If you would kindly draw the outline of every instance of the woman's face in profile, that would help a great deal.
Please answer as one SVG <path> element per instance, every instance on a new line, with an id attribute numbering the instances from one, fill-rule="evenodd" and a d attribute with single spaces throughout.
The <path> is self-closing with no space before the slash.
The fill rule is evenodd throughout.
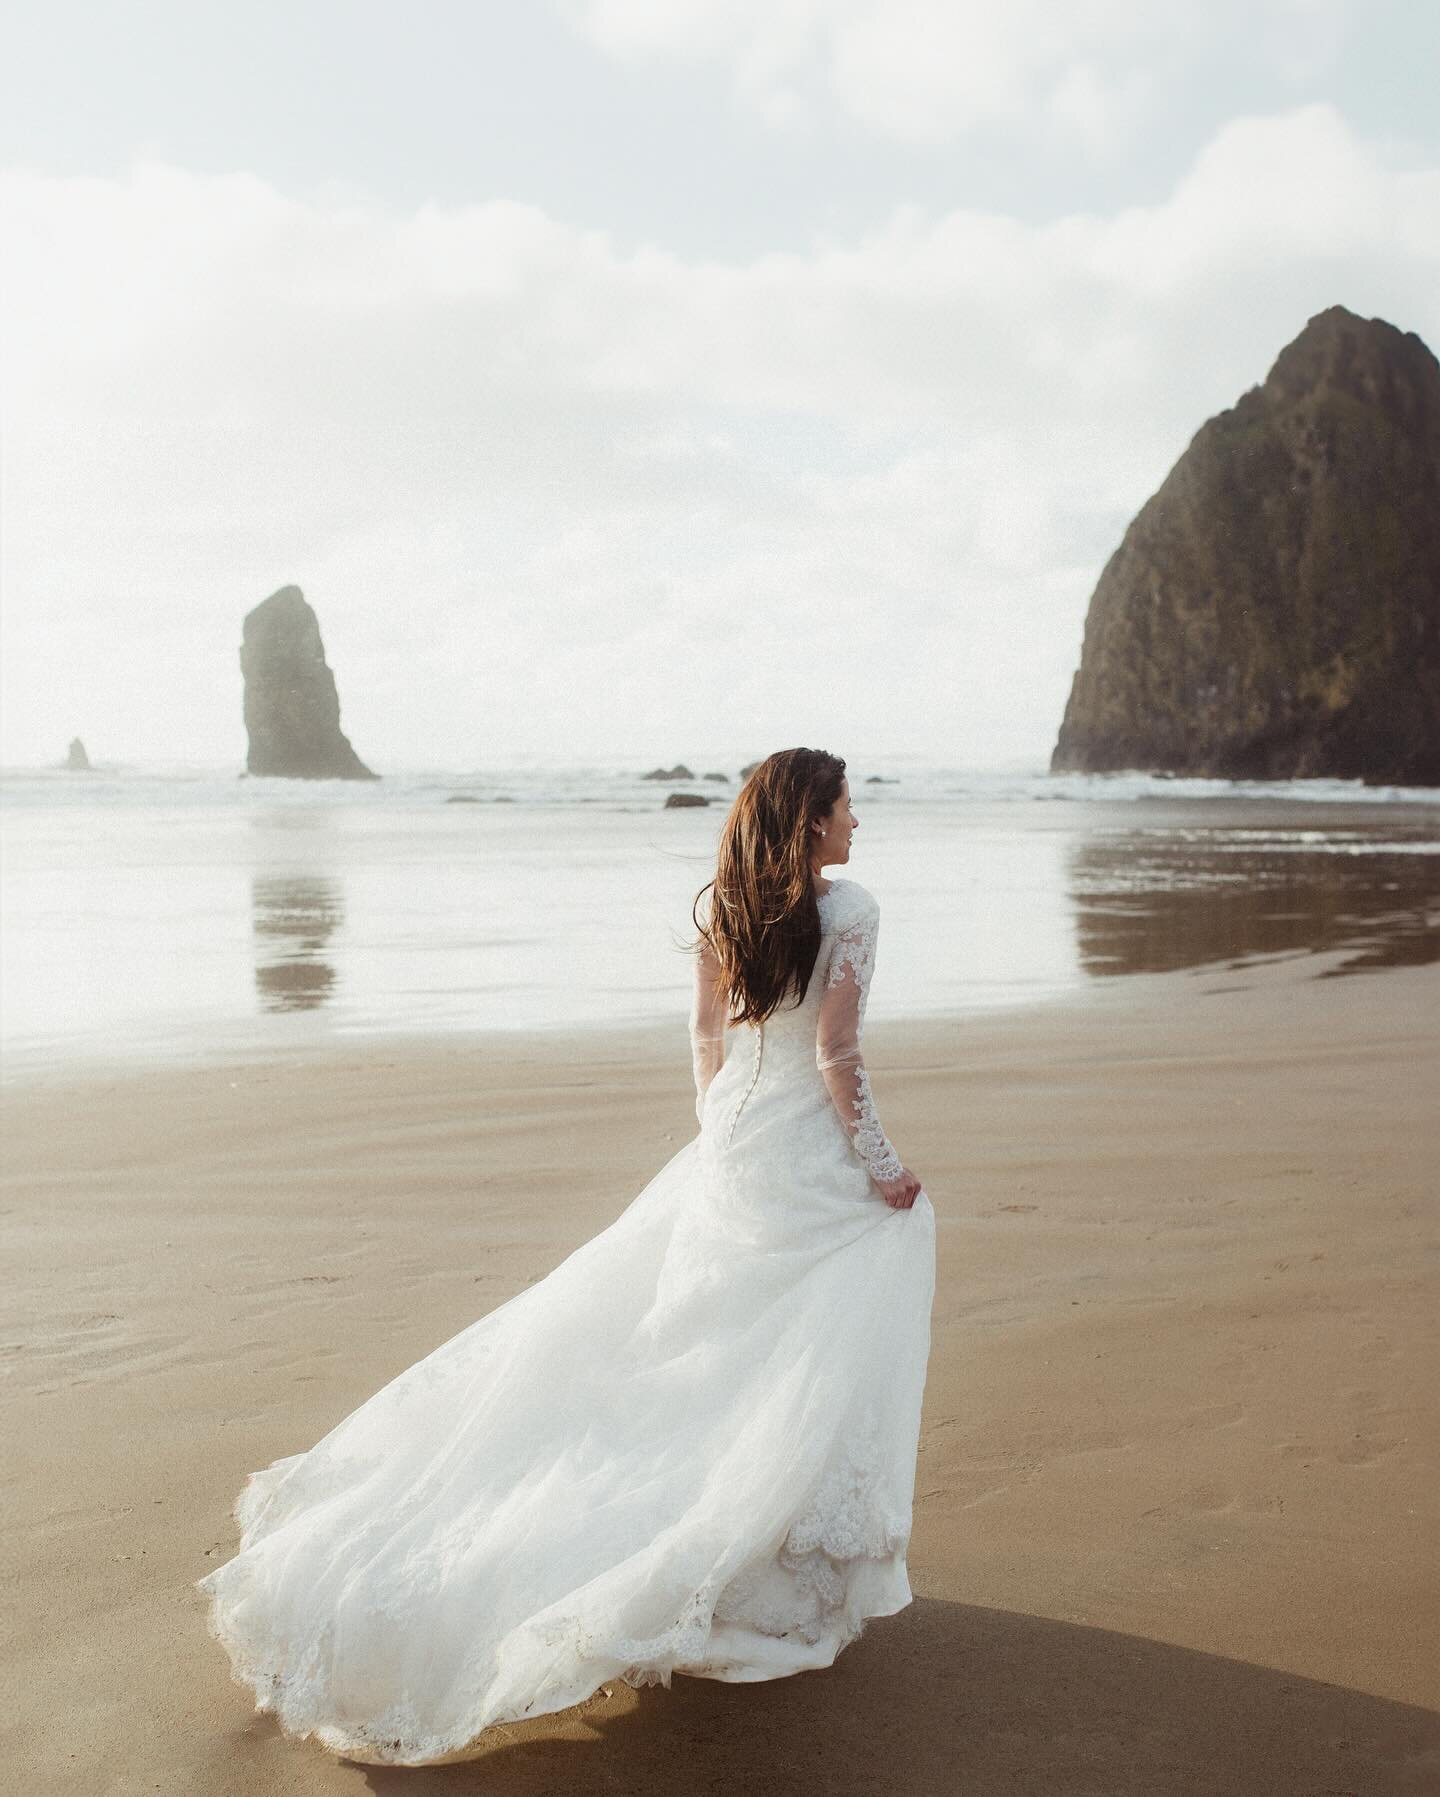
<path id="1" fill-rule="evenodd" d="M 821 867 L 847 863 L 850 857 L 850 840 L 858 821 L 851 805 L 848 777 L 842 780 L 841 792 L 827 817 L 822 819 L 823 830 L 816 833 L 817 862 Z"/>

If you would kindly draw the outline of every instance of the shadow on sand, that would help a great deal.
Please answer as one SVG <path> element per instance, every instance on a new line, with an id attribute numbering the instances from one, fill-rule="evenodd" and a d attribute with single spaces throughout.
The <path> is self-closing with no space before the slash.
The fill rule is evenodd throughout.
<path id="1" fill-rule="evenodd" d="M 745 1687 L 677 1677 L 670 1692 L 615 1686 L 572 1711 L 494 1732 L 495 1742 L 479 1759 L 443 1768 L 363 1768 L 376 1797 L 445 1797 L 486 1792 L 512 1797 L 693 1797 L 750 1792 L 846 1797 L 941 1791 L 952 1797 L 1393 1797 L 1440 1791 L 1440 1717 L 1430 1711 L 1220 1657 L 1099 1629 L 930 1599 L 919 1599 L 898 1617 L 877 1622 L 830 1670 Z"/>

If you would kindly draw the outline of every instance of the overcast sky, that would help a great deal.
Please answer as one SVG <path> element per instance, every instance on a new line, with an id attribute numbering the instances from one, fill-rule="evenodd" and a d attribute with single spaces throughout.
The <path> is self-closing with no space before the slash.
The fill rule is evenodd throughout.
<path id="1" fill-rule="evenodd" d="M 53 762 L 77 732 L 99 761 L 244 763 L 237 648 L 243 613 L 281 584 L 298 583 L 317 609 L 352 741 L 372 766 L 472 768 L 522 755 L 735 761 L 790 743 L 982 765 L 1048 756 L 1099 569 L 1200 424 L 1257 382 L 1310 315 L 1336 302 L 1440 341 L 1440 10 L 1428 0 L 1006 0 L 550 0 L 87 5 L 52 0 L 9 24 L 0 85 L 6 290 L 1 757 L 7 765 Z"/>

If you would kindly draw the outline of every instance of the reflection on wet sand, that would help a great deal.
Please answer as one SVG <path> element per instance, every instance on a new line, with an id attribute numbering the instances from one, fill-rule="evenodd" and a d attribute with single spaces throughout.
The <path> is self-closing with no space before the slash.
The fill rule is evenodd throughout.
<path id="1" fill-rule="evenodd" d="M 336 981 L 335 969 L 321 956 L 344 915 L 341 885 L 333 879 L 292 875 L 257 875 L 253 882 L 253 918 L 256 947 L 255 983 L 263 1013 L 318 1009 L 331 997 Z"/>
<path id="2" fill-rule="evenodd" d="M 1384 838 L 1328 830 L 1179 829 L 1124 831 L 1081 839 L 1070 856 L 1069 879 L 1081 966 L 1092 975 L 1169 971 L 1218 963 L 1241 965 L 1256 958 L 1349 951 L 1326 975 L 1426 964 L 1440 960 L 1440 842 L 1429 836 Z"/>

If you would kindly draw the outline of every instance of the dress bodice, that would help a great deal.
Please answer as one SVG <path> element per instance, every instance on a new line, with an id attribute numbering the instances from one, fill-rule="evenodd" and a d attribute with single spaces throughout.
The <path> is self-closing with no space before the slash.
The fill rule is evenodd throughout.
<path id="1" fill-rule="evenodd" d="M 837 1114 L 872 1174 L 893 1178 L 901 1166 L 876 1117 L 860 1046 L 879 917 L 879 904 L 859 882 L 839 878 L 817 900 L 822 936 L 809 980 L 798 1004 L 792 992 L 775 1012 L 759 1023 L 745 1023 L 726 1030 L 724 1060 L 700 1100 L 700 1114 L 709 1152 L 726 1152 L 747 1134 L 789 1133 L 805 1123 L 834 1129 Z M 696 1019 L 704 1005 L 697 999 Z"/>
<path id="2" fill-rule="evenodd" d="M 815 1072 L 816 1035 L 821 998 L 829 979 L 839 935 L 872 912 L 878 919 L 878 905 L 866 889 L 853 879 L 837 879 L 817 899 L 822 936 L 804 996 L 797 1005 L 792 991 L 777 1010 L 759 1025 L 747 1023 L 732 1027 L 728 1057 L 750 1058 L 758 1054 L 774 1073 L 806 1067 Z"/>

